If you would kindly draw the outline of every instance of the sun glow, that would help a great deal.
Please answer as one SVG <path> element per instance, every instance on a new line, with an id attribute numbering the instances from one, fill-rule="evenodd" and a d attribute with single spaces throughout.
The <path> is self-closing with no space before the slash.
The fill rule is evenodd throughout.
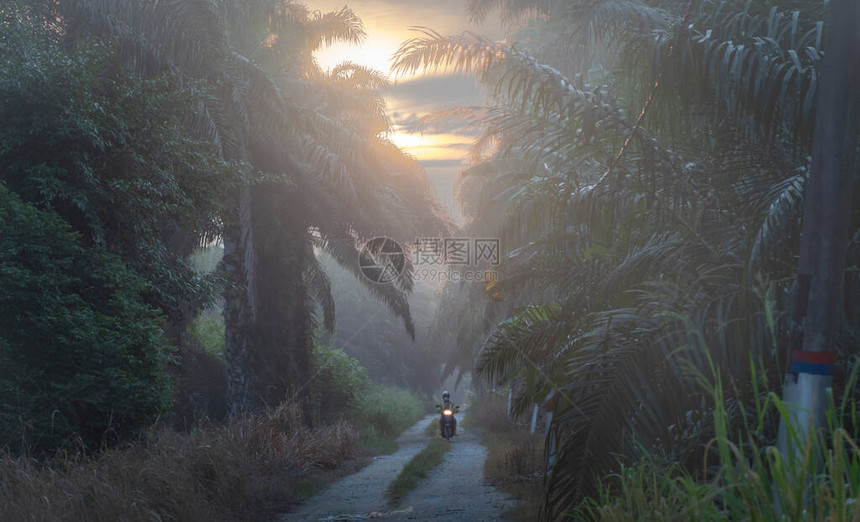
<path id="1" fill-rule="evenodd" d="M 367 41 L 358 46 L 345 43 L 337 43 L 331 46 L 319 50 L 314 54 L 317 62 L 323 70 L 328 70 L 345 61 L 349 61 L 372 68 L 386 75 L 389 73 L 393 51 L 397 49 L 399 42 L 396 37 L 384 35 L 369 37 Z"/>
<path id="2" fill-rule="evenodd" d="M 397 147 L 405 150 L 419 148 L 425 146 L 425 137 L 420 134 L 413 134 L 396 131 L 389 138 L 392 143 L 394 143 Z"/>
<path id="3" fill-rule="evenodd" d="M 419 160 L 460 160 L 465 158 L 472 141 L 472 137 L 449 133 L 430 134 L 410 133 L 396 131 L 389 136 L 389 140 L 402 150 Z"/>

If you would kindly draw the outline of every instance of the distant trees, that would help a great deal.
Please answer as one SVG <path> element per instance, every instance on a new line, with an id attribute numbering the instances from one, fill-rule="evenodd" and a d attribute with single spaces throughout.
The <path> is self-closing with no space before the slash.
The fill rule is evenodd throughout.
<path id="1" fill-rule="evenodd" d="M 318 258 L 331 279 L 332 296 L 338 310 L 336 328 L 331 332 L 319 336 L 319 342 L 325 342 L 342 350 L 359 361 L 367 369 L 369 377 L 375 382 L 391 386 L 397 386 L 431 394 L 438 392 L 442 359 L 445 349 L 434 342 L 437 337 L 429 323 L 438 299 L 435 288 L 429 285 L 416 284 L 409 298 L 410 310 L 415 318 L 415 340 L 402 326 L 403 321 L 381 302 L 374 299 L 370 290 L 328 256 L 324 254 Z"/>

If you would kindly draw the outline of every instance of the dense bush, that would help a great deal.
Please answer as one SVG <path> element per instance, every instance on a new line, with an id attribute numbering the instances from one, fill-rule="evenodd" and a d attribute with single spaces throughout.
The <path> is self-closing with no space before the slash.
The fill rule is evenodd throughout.
<path id="1" fill-rule="evenodd" d="M 171 373 L 176 377 L 175 398 L 170 415 L 172 426 L 181 430 L 188 429 L 194 426 L 202 419 L 218 422 L 227 421 L 227 381 L 225 363 L 222 356 L 220 358 L 194 343 L 188 343 L 177 350 L 176 354 L 179 364 L 171 367 Z"/>
<path id="2" fill-rule="evenodd" d="M 715 520 L 810 520 L 833 521 L 857 520 L 860 514 L 860 449 L 852 433 L 857 431 L 858 405 L 853 389 L 860 366 L 856 366 L 848 379 L 849 385 L 841 398 L 830 395 L 826 413 L 829 426 L 802 443 L 800 426 L 793 424 L 788 406 L 772 392 L 756 397 L 748 409 L 725 393 L 718 377 L 710 390 L 712 420 L 716 436 L 708 443 L 699 469 L 689 470 L 677 463 L 663 463 L 659 455 L 646 454 L 641 460 L 630 465 L 621 465 L 618 473 L 603 478 L 599 494 L 585 500 L 568 515 L 577 520 L 619 521 L 626 520 Z M 798 449 L 797 454 L 784 455 L 768 442 L 764 427 L 775 416 L 784 420 L 788 435 Z M 732 417 L 743 419 L 740 427 L 733 426 Z"/>
<path id="3" fill-rule="evenodd" d="M 312 377 L 310 383 L 310 399 L 314 415 L 319 419 L 332 419 L 347 413 L 353 405 L 354 401 L 368 385 L 367 370 L 355 359 L 349 356 L 342 350 L 321 345 L 316 345 L 312 353 Z"/>
<path id="4" fill-rule="evenodd" d="M 189 138 L 176 117 L 192 105 L 194 98 L 163 80 L 143 80 L 122 71 L 109 74 L 111 47 L 97 43 L 68 55 L 53 47 L 22 40 L 20 49 L 3 48 L 0 64 L 0 178 L 25 201 L 54 209 L 89 244 L 100 244 L 121 257 L 127 266 L 148 280 L 142 291 L 149 302 L 171 315 L 179 316 L 182 303 L 212 300 L 216 288 L 184 261 L 199 236 L 215 234 L 218 214 L 229 175 L 226 167 L 207 147 Z"/>
<path id="5" fill-rule="evenodd" d="M 131 433 L 146 425 L 168 404 L 169 384 L 161 371 L 170 354 L 160 331 L 162 317 L 139 297 L 145 282 L 125 267 L 118 257 L 98 247 L 85 247 L 82 240 L 56 213 L 27 204 L 0 184 L 0 446 L 20 450 L 27 446 L 39 450 L 62 446 L 75 436 L 91 446 Z"/>
<path id="6" fill-rule="evenodd" d="M 61 49 L 34 16 L 15 15 L 15 8 L 3 9 L 0 22 L 0 182 L 3 186 L 0 216 L 0 448 L 48 450 L 77 437 L 88 447 L 131 435 L 161 412 L 169 401 L 169 386 L 164 371 L 169 355 L 164 333 L 175 341 L 184 312 L 211 300 L 218 289 L 215 278 L 198 275 L 184 258 L 196 242 L 217 232 L 233 166 L 219 160 L 209 146 L 191 139 L 179 118 L 190 113 L 196 99 L 186 88 L 162 79 L 142 79 L 117 66 L 112 43 L 93 40 L 68 52 Z"/>
<path id="7" fill-rule="evenodd" d="M 390 437 L 395 436 L 421 419 L 426 412 L 425 405 L 418 395 L 406 389 L 374 384 L 361 394 L 355 405 L 353 415 L 357 425 L 363 427 L 365 436 L 381 436 Z"/>

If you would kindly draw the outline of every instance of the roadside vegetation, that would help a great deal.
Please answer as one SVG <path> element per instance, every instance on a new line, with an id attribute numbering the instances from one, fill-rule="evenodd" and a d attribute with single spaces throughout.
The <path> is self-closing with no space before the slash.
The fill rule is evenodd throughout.
<path id="1" fill-rule="evenodd" d="M 368 292 L 388 314 L 384 323 L 362 325 L 370 339 L 387 329 L 386 350 L 401 355 L 391 367 L 376 363 L 375 374 L 392 374 L 388 388 L 372 382 L 364 365 L 341 349 L 351 332 L 335 332 L 335 307 L 349 301 L 335 291 L 317 255 L 344 266 L 356 285 L 371 284 L 354 269 L 361 245 L 384 231 L 402 241 L 448 230 L 423 169 L 385 139 L 390 124 L 379 92 L 387 83 L 383 75 L 352 63 L 322 72 L 311 57 L 316 48 L 336 42 L 358 43 L 366 36 L 360 20 L 347 8 L 326 14 L 280 0 L 45 2 L 13 0 L 0 3 L 0 520 L 242 520 L 265 518 L 312 494 L 326 482 L 365 463 L 376 448 L 392 451 L 394 438 L 423 415 L 422 401 L 413 391 L 397 388 L 428 363 L 427 352 L 410 350 L 415 331 L 409 301 L 411 278 Z M 361 312 L 338 314 L 348 325 Z"/>
<path id="2" fill-rule="evenodd" d="M 404 467 L 387 489 L 389 504 L 394 507 L 398 506 L 404 497 L 418 486 L 423 479 L 427 478 L 430 471 L 442 463 L 447 452 L 451 450 L 451 444 L 446 440 L 439 438 L 430 441 L 425 448 L 411 459 Z"/>
<path id="3" fill-rule="evenodd" d="M 380 93 L 387 84 L 384 74 L 350 63 L 322 72 L 312 57 L 317 48 L 337 42 L 360 43 L 366 36 L 360 20 L 348 7 L 328 14 L 282 0 L 157 2 L 153 0 L 41 2 L 12 0 L 0 7 L 0 449 L 46 459 L 56 452 L 98 451 L 138 439 L 157 420 L 190 430 L 200 417 L 219 422 L 230 416 L 271 412 L 283 401 L 302 405 L 305 423 L 334 420 L 342 412 L 313 404 L 339 398 L 313 392 L 312 358 L 327 358 L 332 368 L 351 361 L 333 347 L 323 354 L 314 352 L 335 329 L 336 294 L 316 254 L 323 252 L 360 284 L 374 286 L 355 269 L 361 245 L 384 231 L 404 242 L 422 234 L 443 234 L 449 227 L 422 167 L 387 141 L 391 123 Z M 413 281 L 407 273 L 396 284 L 372 287 L 369 294 L 395 317 L 409 342 L 416 336 L 409 299 Z M 396 378 L 389 384 L 403 384 L 428 353 L 400 358 L 392 368 L 375 368 Z M 413 352 L 393 336 L 385 349 Z M 401 423 L 388 419 L 377 431 L 389 433 Z M 194 248 L 218 244 L 202 254 Z"/>
<path id="4" fill-rule="evenodd" d="M 471 33 L 447 36 L 423 28 L 394 55 L 394 73 L 447 72 L 474 76 L 487 88 L 487 106 L 458 108 L 423 119 L 425 124 L 458 118 L 480 135 L 457 185 L 465 225 L 454 231 L 422 166 L 389 140 L 395 128 L 381 94 L 391 85 L 384 74 L 350 62 L 322 71 L 313 55 L 323 46 L 364 41 L 363 24 L 349 7 L 325 14 L 291 0 L 7 0 L 0 3 L 0 519 L 242 519 L 261 516 L 310 494 L 329 477 L 361 463 L 363 451 L 394 451 L 396 435 L 424 414 L 420 395 L 454 371 L 512 391 L 512 418 L 521 423 L 535 407 L 551 418 L 544 451 L 492 407 L 471 407 L 488 432 L 488 469 L 500 487 L 519 487 L 526 506 L 537 494 L 538 457 L 546 455 L 540 515 L 547 520 L 653 518 L 844 520 L 860 518 L 860 463 L 856 368 L 860 320 L 860 215 L 860 184 L 850 180 L 860 148 L 854 71 L 860 34 L 848 14 L 860 15 L 856 1 L 758 0 L 469 0 L 467 10 L 474 22 L 499 12 L 509 37 L 495 42 Z M 367 240 L 384 234 L 401 243 L 453 235 L 499 239 L 498 264 L 484 258 L 477 268 L 498 271 L 497 282 L 416 291 L 411 260 L 390 285 L 374 284 L 355 267 Z M 824 349 L 836 357 L 813 370 L 833 375 L 827 430 L 785 458 L 775 452 L 779 422 L 795 433 L 779 398 L 793 356 Z M 431 313 L 436 297 L 435 339 L 416 350 L 416 310 Z M 403 480 L 412 481 L 448 449 L 435 439 Z M 849 176 L 825 187 L 842 198 L 831 205 L 821 182 L 828 169 Z"/>
<path id="5" fill-rule="evenodd" d="M 399 448 L 394 440 L 400 433 L 420 420 L 427 413 L 424 402 L 417 394 L 401 388 L 379 385 L 372 385 L 365 390 L 355 403 L 355 409 L 352 417 L 356 425 L 360 427 L 360 435 L 362 444 L 376 452 L 388 454 L 394 452 Z"/>
<path id="6" fill-rule="evenodd" d="M 285 511 L 324 488 L 326 484 L 365 465 L 373 454 L 396 452 L 395 437 L 425 415 L 424 404 L 415 393 L 400 388 L 383 386 L 357 379 L 353 381 L 326 381 L 325 393 L 313 396 L 322 404 L 333 396 L 351 398 L 311 428 L 305 423 L 303 409 L 297 403 L 283 403 L 271 412 L 234 418 L 227 424 L 202 419 L 188 429 L 177 430 L 165 424 L 147 428 L 136 441 L 94 452 L 61 452 L 48 459 L 35 460 L 26 455 L 0 454 L 0 520 L 153 520 L 237 520 L 260 519 Z M 335 375 L 345 370 L 359 376 L 364 373 L 355 360 L 336 352 L 317 358 L 315 363 L 331 365 L 317 369 L 324 380 L 328 371 Z"/>
<path id="7" fill-rule="evenodd" d="M 303 424 L 301 407 L 286 403 L 266 415 L 242 416 L 225 426 L 202 422 L 189 432 L 180 432 L 164 427 L 151 427 L 138 442 L 104 450 L 96 454 L 68 453 L 58 454 L 49 461 L 37 462 L 25 456 L 0 455 L 0 520 L 62 520 L 66 521 L 123 520 L 131 521 L 172 520 L 198 521 L 263 519 L 303 499 L 337 476 L 354 469 L 360 448 L 358 431 L 348 422 L 343 421 L 312 429 Z"/>
<path id="8" fill-rule="evenodd" d="M 440 422 L 438 417 L 431 419 L 426 428 L 425 432 L 428 437 L 432 437 L 439 436 Z"/>
<path id="9" fill-rule="evenodd" d="M 636 464 L 621 466 L 618 473 L 605 477 L 601 482 L 599 494 L 586 500 L 568 516 L 580 520 L 620 521 L 625 520 L 706 520 L 800 520 L 847 521 L 860 519 L 860 450 L 855 435 L 858 429 L 858 403 L 852 396 L 860 366 L 856 365 L 847 380 L 850 385 L 841 397 L 830 394 L 827 409 L 828 427 L 803 444 L 796 425 L 787 422 L 787 435 L 797 442 L 798 452 L 785 456 L 776 451 L 768 437 L 767 427 L 786 415 L 786 405 L 773 393 L 761 393 L 748 409 L 720 384 L 718 374 L 700 382 L 712 396 L 711 412 L 715 435 L 706 447 L 699 467 L 690 470 L 677 463 L 668 463 L 659 455 L 646 453 Z M 760 385 L 760 375 L 752 374 L 752 381 Z"/>
<path id="10" fill-rule="evenodd" d="M 470 397 L 468 414 L 464 420 L 469 428 L 480 432 L 483 444 L 487 449 L 487 458 L 484 464 L 484 480 L 517 500 L 517 505 L 503 515 L 506 519 L 519 522 L 534 521 L 540 512 L 544 497 L 544 436 L 540 430 L 534 434 L 530 434 L 527 426 L 506 416 L 506 398 L 502 395 L 488 392 Z"/>

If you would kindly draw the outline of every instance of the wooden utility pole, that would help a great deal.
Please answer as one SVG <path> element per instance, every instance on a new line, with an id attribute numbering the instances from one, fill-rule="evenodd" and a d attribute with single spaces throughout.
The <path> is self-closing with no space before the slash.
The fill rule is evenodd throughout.
<path id="1" fill-rule="evenodd" d="M 807 437 L 825 425 L 826 389 L 831 386 L 833 367 L 833 353 L 842 315 L 845 261 L 847 250 L 854 178 L 857 174 L 856 159 L 860 97 L 860 0 L 829 0 L 829 18 L 820 75 L 813 142 L 812 163 L 804 194 L 803 220 L 793 320 L 791 368 L 786 380 L 783 399 L 792 414 L 792 423 L 799 435 L 799 448 L 788 435 L 784 420 L 780 428 L 778 446 L 784 455 L 796 455 L 802 448 Z"/>

